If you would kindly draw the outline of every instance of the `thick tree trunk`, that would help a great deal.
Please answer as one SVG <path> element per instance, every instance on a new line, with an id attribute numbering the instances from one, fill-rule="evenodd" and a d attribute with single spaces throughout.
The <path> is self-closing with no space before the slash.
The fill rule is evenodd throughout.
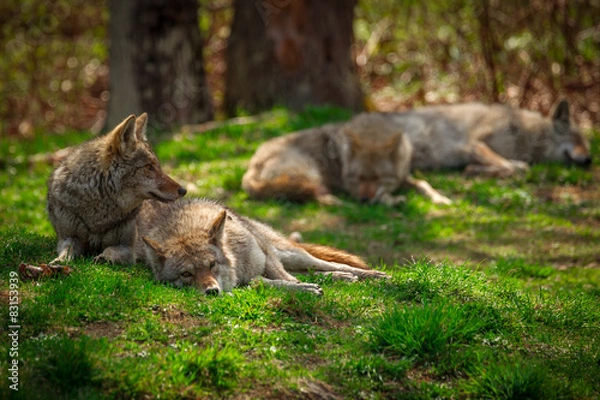
<path id="1" fill-rule="evenodd" d="M 351 56 L 351 44 L 353 40 L 353 13 L 356 0 L 330 0 L 326 1 L 310 0 L 234 0 L 234 16 L 226 54 L 227 70 L 226 74 L 225 111 L 230 115 L 241 109 L 253 112 L 267 109 L 279 103 L 293 109 L 299 109 L 308 104 L 332 104 L 356 110 L 363 109 L 363 95 L 356 72 L 355 64 Z"/>
<path id="2" fill-rule="evenodd" d="M 111 128 L 118 124 L 122 119 L 131 114 L 149 113 L 151 124 L 166 129 L 177 125 L 198 123 L 212 119 L 213 113 L 211 99 L 207 87 L 202 58 L 202 45 L 198 23 L 198 0 L 174 0 L 170 1 L 158 0 L 110 0 L 110 97 L 106 127 Z"/>

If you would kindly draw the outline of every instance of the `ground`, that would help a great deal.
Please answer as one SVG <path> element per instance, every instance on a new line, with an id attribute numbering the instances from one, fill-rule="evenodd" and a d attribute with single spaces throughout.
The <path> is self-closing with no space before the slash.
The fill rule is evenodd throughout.
<path id="1" fill-rule="evenodd" d="M 455 202 L 449 206 L 435 206 L 414 191 L 404 192 L 408 201 L 394 208 L 356 204 L 346 197 L 342 206 L 251 201 L 239 186 L 252 151 L 264 140 L 293 130 L 350 117 L 344 110 L 316 108 L 295 115 L 282 109 L 203 132 L 188 129 L 178 133 L 148 133 L 166 171 L 190 189 L 188 196 L 217 198 L 239 212 L 266 222 L 286 233 L 299 230 L 306 241 L 336 246 L 363 256 L 371 265 L 392 275 L 390 280 L 347 283 L 316 276 L 300 277 L 321 284 L 325 294 L 320 297 L 252 284 L 219 297 L 207 297 L 192 289 L 182 290 L 156 282 L 146 266 L 94 265 L 91 258 L 75 260 L 72 275 L 18 283 L 19 354 L 0 358 L 1 368 L 18 359 L 20 391 L 15 393 L 4 383 L 0 388 L 2 398 L 267 398 L 599 398 L 600 376 L 600 231 L 598 133 L 590 132 L 594 164 L 589 170 L 539 164 L 523 175 L 507 179 L 470 178 L 457 171 L 415 172 Z M 65 135 L 1 142 L 3 169 L 0 173 L 0 281 L 0 318 L 7 327 L 11 300 L 8 275 L 22 262 L 37 264 L 54 258 L 56 238 L 45 213 L 45 182 L 53 167 L 41 156 L 89 138 L 85 132 L 72 132 Z M 0 341 L 8 349 L 12 344 L 6 334 Z"/>

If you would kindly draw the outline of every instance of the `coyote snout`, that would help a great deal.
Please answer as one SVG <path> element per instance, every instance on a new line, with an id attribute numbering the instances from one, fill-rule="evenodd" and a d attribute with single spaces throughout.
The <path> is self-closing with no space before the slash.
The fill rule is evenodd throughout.
<path id="1" fill-rule="evenodd" d="M 224 291 L 229 291 L 234 286 L 235 272 L 220 246 L 222 240 L 226 218 L 226 210 L 208 219 L 200 213 L 185 215 L 182 220 L 168 220 L 161 210 L 172 212 L 182 205 L 178 205 L 173 208 L 163 208 L 148 202 L 141 212 L 141 218 L 138 222 L 143 241 L 147 247 L 139 246 L 137 251 L 140 258 L 148 260 L 158 280 L 169 282 L 178 287 L 191 286 L 208 295 L 217 295 Z M 167 233 L 160 230 L 154 235 L 155 239 L 147 235 L 149 231 L 145 223 L 150 223 L 154 229 L 157 222 L 167 228 Z"/>
<path id="2" fill-rule="evenodd" d="M 159 165 L 148 164 L 144 172 L 146 176 L 151 182 L 150 188 L 147 192 L 147 197 L 150 199 L 154 199 L 163 202 L 168 202 L 176 200 L 184 196 L 188 191 L 180 185 L 180 184 L 171 178 L 161 170 Z"/>
<path id="3" fill-rule="evenodd" d="M 361 182 L 358 187 L 358 198 L 361 203 L 372 203 L 376 198 L 379 191 L 379 185 L 375 182 Z"/>
<path id="4" fill-rule="evenodd" d="M 564 151 L 564 154 L 566 162 L 569 165 L 573 164 L 582 167 L 587 167 L 591 166 L 592 160 L 587 148 L 583 145 L 579 145 L 572 148 L 573 149 L 568 149 Z"/>
<path id="5" fill-rule="evenodd" d="M 200 271 L 198 272 L 196 281 L 194 283 L 197 289 L 207 295 L 219 295 L 221 292 L 221 288 L 218 281 L 217 277 L 213 274 L 212 270 L 208 269 L 209 270 Z"/>

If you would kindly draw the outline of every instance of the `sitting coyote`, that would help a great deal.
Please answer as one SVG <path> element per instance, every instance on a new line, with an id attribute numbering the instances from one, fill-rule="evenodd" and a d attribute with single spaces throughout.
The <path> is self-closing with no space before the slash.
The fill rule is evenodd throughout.
<path id="1" fill-rule="evenodd" d="M 385 273 L 369 269 L 363 260 L 356 256 L 334 248 L 312 244 L 294 243 L 266 225 L 242 216 L 215 202 L 199 199 L 189 199 L 167 204 L 146 200 L 137 218 L 137 226 L 140 237 L 135 246 L 136 258 L 150 266 L 157 280 L 173 283 L 176 287 L 192 286 L 207 294 L 217 294 L 230 291 L 234 287 L 249 283 L 252 279 L 261 277 L 265 284 L 322 294 L 321 288 L 317 284 L 299 282 L 291 273 L 305 273 L 311 271 L 332 275 L 337 278 L 349 280 L 372 277 L 379 278 L 388 277 Z"/>
<path id="2" fill-rule="evenodd" d="M 434 202 L 440 204 L 451 204 L 450 200 L 432 188 L 427 182 L 413 178 L 410 174 L 412 151 L 412 146 L 402 128 L 383 115 L 365 113 L 357 116 L 346 123 L 330 124 L 275 138 L 261 145 L 250 161 L 249 167 L 242 180 L 242 186 L 251 198 L 261 199 L 276 198 L 298 201 L 316 200 L 323 204 L 340 204 L 334 193 L 345 192 L 358 201 L 372 203 L 380 202 L 393 206 L 404 199 L 400 196 L 393 196 L 393 192 L 403 185 L 413 186 Z"/>
<path id="3" fill-rule="evenodd" d="M 107 261 L 115 263 L 133 263 L 133 247 L 136 236 L 135 218 L 144 200 L 155 199 L 165 202 L 175 201 L 186 194 L 186 190 L 162 171 L 160 164 L 146 138 L 147 113 L 136 118 L 132 114 L 111 132 L 70 149 L 61 163 L 52 173 L 48 181 L 47 207 L 48 215 L 58 237 L 58 257 L 51 263 L 66 262 L 79 255 L 95 255 L 95 261 Z"/>

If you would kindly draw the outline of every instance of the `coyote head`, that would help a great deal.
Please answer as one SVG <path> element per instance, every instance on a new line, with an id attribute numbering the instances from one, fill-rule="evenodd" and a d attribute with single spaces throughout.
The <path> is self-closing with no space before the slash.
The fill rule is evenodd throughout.
<path id="1" fill-rule="evenodd" d="M 154 199 L 164 202 L 174 201 L 185 195 L 186 190 L 161 170 L 161 166 L 146 137 L 147 114 L 143 113 L 136 119 L 134 114 L 127 118 L 108 135 L 108 143 L 107 150 L 104 155 L 104 164 L 109 176 L 109 181 L 113 177 L 120 177 L 121 186 L 119 196 L 123 199 L 123 203 L 140 201 L 146 199 Z"/>
<path id="2" fill-rule="evenodd" d="M 569 113 L 569 105 L 566 100 L 562 100 L 557 106 L 553 114 L 552 121 L 552 127 L 549 140 L 549 144 L 546 149 L 546 158 L 551 161 L 562 161 L 568 164 L 573 164 L 588 167 L 591 163 L 591 159 L 589 151 L 589 142 L 576 125 L 572 123 Z"/>
<path id="3" fill-rule="evenodd" d="M 345 144 L 342 148 L 341 154 L 342 168 L 342 178 L 344 189 L 354 198 L 362 202 L 374 203 L 379 201 L 383 194 L 390 194 L 400 187 L 409 173 L 412 153 L 412 146 L 404 134 L 384 117 L 376 114 L 363 114 L 356 117 L 344 126 L 342 131 L 344 136 Z"/>
<path id="4" fill-rule="evenodd" d="M 221 244 L 226 218 L 226 212 L 224 209 L 215 219 L 206 231 L 199 231 L 187 232 L 180 236 L 176 236 L 161 244 L 145 236 L 142 237 L 151 256 L 155 276 L 157 280 L 171 283 L 178 287 L 193 286 L 207 295 L 218 294 L 224 291 L 229 291 L 233 288 L 235 280 L 235 273 L 221 249 Z"/>

